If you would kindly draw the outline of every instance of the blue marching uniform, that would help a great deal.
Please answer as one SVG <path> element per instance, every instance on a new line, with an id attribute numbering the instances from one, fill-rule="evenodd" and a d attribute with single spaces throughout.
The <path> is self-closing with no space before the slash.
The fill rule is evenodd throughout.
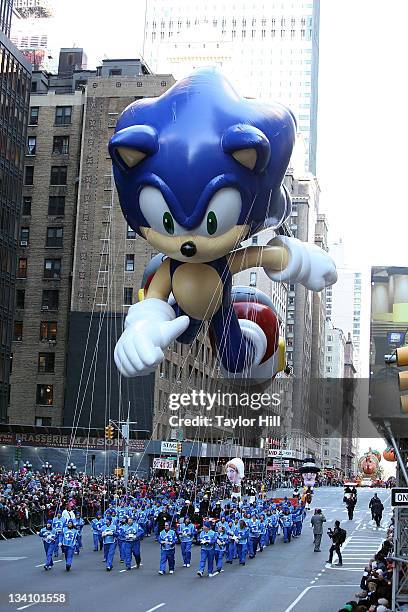
<path id="1" fill-rule="evenodd" d="M 224 556 L 225 556 L 229 538 L 226 532 L 222 533 L 216 533 L 217 538 L 215 544 L 215 557 L 214 557 L 216 565 L 217 571 L 220 572 L 222 571 L 223 562 Z"/>
<path id="2" fill-rule="evenodd" d="M 77 530 L 78 534 L 77 536 L 77 540 L 75 550 L 75 554 L 79 554 L 81 548 L 83 547 L 82 542 L 82 533 L 85 523 L 82 517 L 78 516 L 73 520 L 74 524 L 74 526 Z"/>
<path id="3" fill-rule="evenodd" d="M 263 548 L 269 544 L 268 527 L 266 520 L 260 520 L 259 523 L 260 538 L 259 543 L 260 550 L 262 553 Z"/>
<path id="4" fill-rule="evenodd" d="M 287 543 L 291 541 L 292 530 L 293 524 L 293 519 L 291 514 L 283 514 L 280 519 L 282 526 L 283 529 L 284 543 Z"/>
<path id="5" fill-rule="evenodd" d="M 249 531 L 246 525 L 243 529 L 239 526 L 235 529 L 235 534 L 237 538 L 237 552 L 240 565 L 245 565 L 246 560 L 248 541 Z"/>
<path id="6" fill-rule="evenodd" d="M 56 533 L 56 540 L 54 550 L 54 557 L 58 557 L 59 551 L 59 546 L 60 546 L 62 542 L 63 532 L 63 528 L 65 524 L 65 520 L 60 516 L 54 517 L 54 518 L 52 522 L 52 526 Z"/>
<path id="7" fill-rule="evenodd" d="M 272 513 L 270 517 L 268 517 L 268 527 L 269 541 L 271 545 L 274 545 L 277 536 L 279 525 L 279 515 L 276 513 Z"/>
<path id="8" fill-rule="evenodd" d="M 44 569 L 49 570 L 53 565 L 53 554 L 56 546 L 58 546 L 57 541 L 57 533 L 51 526 L 51 530 L 45 527 L 40 530 L 39 535 L 43 540 L 44 549 L 46 557 Z"/>
<path id="9" fill-rule="evenodd" d="M 142 527 L 137 523 L 133 523 L 132 525 L 126 524 L 122 529 L 125 538 L 124 543 L 124 549 L 125 561 L 127 570 L 131 569 L 132 556 L 134 556 L 136 563 L 136 567 L 139 568 L 141 561 L 140 546 L 141 548 L 141 539 L 144 535 L 144 531 Z"/>
<path id="10" fill-rule="evenodd" d="M 193 540 L 196 533 L 195 526 L 191 523 L 187 524 L 181 524 L 178 531 L 179 536 L 181 545 L 181 549 L 183 561 L 185 567 L 189 567 L 191 563 L 191 552 Z"/>
<path id="11" fill-rule="evenodd" d="M 260 539 L 261 532 L 259 525 L 259 519 L 253 519 L 248 522 L 249 536 L 249 558 L 254 558 L 256 555 L 257 549 Z"/>
<path id="12" fill-rule="evenodd" d="M 233 560 L 236 556 L 236 542 L 235 529 L 234 524 L 227 526 L 226 531 L 228 538 L 226 553 L 226 563 L 232 564 Z"/>
<path id="13" fill-rule="evenodd" d="M 119 550 L 120 559 L 120 563 L 125 561 L 125 541 L 126 541 L 124 529 L 127 527 L 127 523 L 124 515 L 120 519 L 120 521 L 117 532 L 117 542 Z"/>
<path id="14" fill-rule="evenodd" d="M 175 546 L 177 538 L 175 531 L 171 529 L 167 532 L 164 528 L 159 535 L 159 541 L 161 545 L 160 566 L 159 573 L 164 574 L 166 569 L 167 561 L 169 566 L 169 572 L 172 573 L 174 572 L 175 564 Z"/>
<path id="15" fill-rule="evenodd" d="M 103 543 L 102 535 L 101 535 L 104 522 L 102 518 L 97 516 L 96 518 L 92 519 L 91 524 L 93 540 L 94 551 L 98 551 L 98 546 L 100 551 L 101 549 L 102 551 Z"/>
<path id="16" fill-rule="evenodd" d="M 297 507 L 292 514 L 293 526 L 293 536 L 298 538 L 301 534 L 303 521 L 303 508 L 301 507 Z"/>
<path id="17" fill-rule="evenodd" d="M 68 572 L 71 567 L 74 553 L 77 541 L 78 533 L 74 527 L 70 528 L 66 525 L 63 530 L 63 535 L 62 544 L 66 562 L 66 568 Z"/>
<path id="18" fill-rule="evenodd" d="M 113 561 L 116 548 L 117 540 L 117 535 L 116 526 L 112 523 L 108 524 L 105 522 L 102 532 L 103 543 L 104 553 L 104 559 L 106 563 L 106 567 L 107 571 L 111 571 L 113 565 Z"/>
<path id="19" fill-rule="evenodd" d="M 217 534 L 211 529 L 207 532 L 201 531 L 198 538 L 201 545 L 201 551 L 200 564 L 198 572 L 199 575 L 203 575 L 205 568 L 206 562 L 208 567 L 208 574 L 210 577 L 213 573 L 213 567 L 215 552 L 215 543 L 217 538 Z"/>

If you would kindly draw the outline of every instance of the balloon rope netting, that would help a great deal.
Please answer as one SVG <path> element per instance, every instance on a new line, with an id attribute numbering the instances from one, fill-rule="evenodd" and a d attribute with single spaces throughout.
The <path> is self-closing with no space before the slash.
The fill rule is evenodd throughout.
<path id="1" fill-rule="evenodd" d="M 115 272 L 120 255 L 124 252 L 125 240 L 125 233 L 122 231 L 123 239 L 116 252 L 114 224 L 115 220 L 115 194 L 112 189 L 109 221 L 106 225 L 104 243 L 108 245 L 109 264 L 108 269 L 108 279 L 105 304 L 99 312 L 99 322 L 97 338 L 84 390 L 82 401 L 79 406 L 86 361 L 88 354 L 91 329 L 95 312 L 98 284 L 96 284 L 86 342 L 75 408 L 70 445 L 68 450 L 63 482 L 66 482 L 68 466 L 71 458 L 76 433 L 78 428 L 87 391 L 93 368 L 93 375 L 86 451 L 85 474 L 88 460 L 89 448 L 89 440 L 92 416 L 100 335 L 104 320 L 108 312 L 113 312 L 114 324 L 107 317 L 106 332 L 105 414 L 105 426 L 110 420 L 112 367 L 118 376 L 119 394 L 118 415 L 121 422 L 122 400 L 122 377 L 114 366 L 110 348 L 110 336 L 113 330 L 117 342 L 116 307 L 116 276 Z M 193 450 L 196 444 L 206 439 L 207 425 L 202 429 L 201 424 L 196 430 L 193 442 L 188 456 L 179 490 L 179 496 L 183 487 L 187 474 Z M 204 317 L 197 334 L 195 343 L 198 354 L 203 346 L 207 344 L 208 336 L 208 327 L 204 322 Z M 193 350 L 193 344 L 191 344 L 183 361 L 179 374 L 173 383 L 170 395 L 181 382 L 181 374 Z M 110 475 L 109 453 L 105 442 L 104 480 L 107 484 L 107 495 L 109 499 L 109 479 L 105 477 Z M 160 417 L 168 409 L 168 399 L 161 409 L 157 410 L 156 425 L 153 429 L 149 442 L 153 440 Z M 215 471 L 217 474 L 221 455 L 222 444 L 228 440 L 228 432 L 224 430 L 217 459 Z M 216 373 L 219 367 L 215 358 L 208 378 L 217 380 Z M 228 329 L 231 318 L 234 313 L 233 306 L 231 302 L 227 315 L 225 329 Z M 195 487 L 197 491 L 197 486 L 201 456 L 197 456 Z M 260 245 L 257 262 L 255 267 L 259 267 L 265 245 Z M 241 379 L 240 388 L 249 389 L 251 383 L 247 380 Z M 147 451 L 147 443 L 135 471 L 138 471 Z M 101 253 L 98 272 L 98 281 L 102 271 L 103 253 Z M 192 370 L 186 381 L 187 388 L 191 388 Z M 124 267 L 120 294 L 122 294 L 125 280 Z M 237 443 L 243 446 L 245 439 L 243 433 Z M 231 443 L 228 458 L 232 458 L 234 448 Z M 216 291 L 208 304 L 208 311 L 211 307 Z M 225 340 L 224 336 L 220 341 L 220 346 L 225 346 Z M 247 215 L 246 223 L 250 215 L 255 198 Z M 125 318 L 125 307 L 122 306 L 122 318 Z M 231 255 L 231 262 L 235 260 L 236 252 Z M 62 501 L 64 486 L 60 494 L 60 501 Z M 142 386 L 143 400 L 145 393 L 144 384 Z M 116 461 L 117 468 L 119 463 L 119 451 Z M 220 277 L 218 284 L 224 282 Z M 120 435 L 118 430 L 118 449 Z M 242 271 L 243 261 L 239 270 Z M 232 381 L 237 377 L 233 374 Z"/>

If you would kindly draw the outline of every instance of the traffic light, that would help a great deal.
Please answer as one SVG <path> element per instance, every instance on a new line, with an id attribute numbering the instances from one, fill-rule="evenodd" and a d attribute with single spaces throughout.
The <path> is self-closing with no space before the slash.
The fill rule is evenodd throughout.
<path id="1" fill-rule="evenodd" d="M 177 454 L 181 454 L 182 452 L 182 444 L 181 442 L 177 442 Z"/>
<path id="2" fill-rule="evenodd" d="M 408 366 L 408 346 L 404 346 L 397 349 L 396 352 L 396 359 L 398 367 L 403 367 Z M 404 370 L 399 372 L 398 376 L 399 382 L 399 388 L 401 392 L 408 391 L 408 370 Z M 403 413 L 408 413 L 408 394 L 406 394 L 401 396 L 400 400 L 401 402 L 401 408 Z"/>
<path id="3" fill-rule="evenodd" d="M 115 476 L 123 477 L 124 473 L 124 468 L 115 468 L 114 472 Z"/>
<path id="4" fill-rule="evenodd" d="M 16 461 L 20 461 L 22 457 L 22 451 L 21 447 L 16 447 L 15 452 L 15 459 Z"/>
<path id="5" fill-rule="evenodd" d="M 114 436 L 114 429 L 112 425 L 110 424 L 105 427 L 105 438 L 108 440 L 112 440 Z"/>

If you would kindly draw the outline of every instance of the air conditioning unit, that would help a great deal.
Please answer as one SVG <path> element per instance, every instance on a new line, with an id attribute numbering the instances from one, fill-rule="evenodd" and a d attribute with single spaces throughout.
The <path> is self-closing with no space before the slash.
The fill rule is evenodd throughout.
<path id="1" fill-rule="evenodd" d="M 21 240 L 20 242 L 20 246 L 28 246 L 28 241 L 26 240 Z"/>

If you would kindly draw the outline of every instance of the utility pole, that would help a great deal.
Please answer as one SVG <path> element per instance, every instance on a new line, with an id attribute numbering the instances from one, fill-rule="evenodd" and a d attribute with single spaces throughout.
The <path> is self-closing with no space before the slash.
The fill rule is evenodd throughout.
<path id="1" fill-rule="evenodd" d="M 124 445 L 124 481 L 126 493 L 128 488 L 129 470 L 129 439 L 130 429 L 129 414 L 126 422 L 123 423 L 121 431 L 123 439 Z"/>

